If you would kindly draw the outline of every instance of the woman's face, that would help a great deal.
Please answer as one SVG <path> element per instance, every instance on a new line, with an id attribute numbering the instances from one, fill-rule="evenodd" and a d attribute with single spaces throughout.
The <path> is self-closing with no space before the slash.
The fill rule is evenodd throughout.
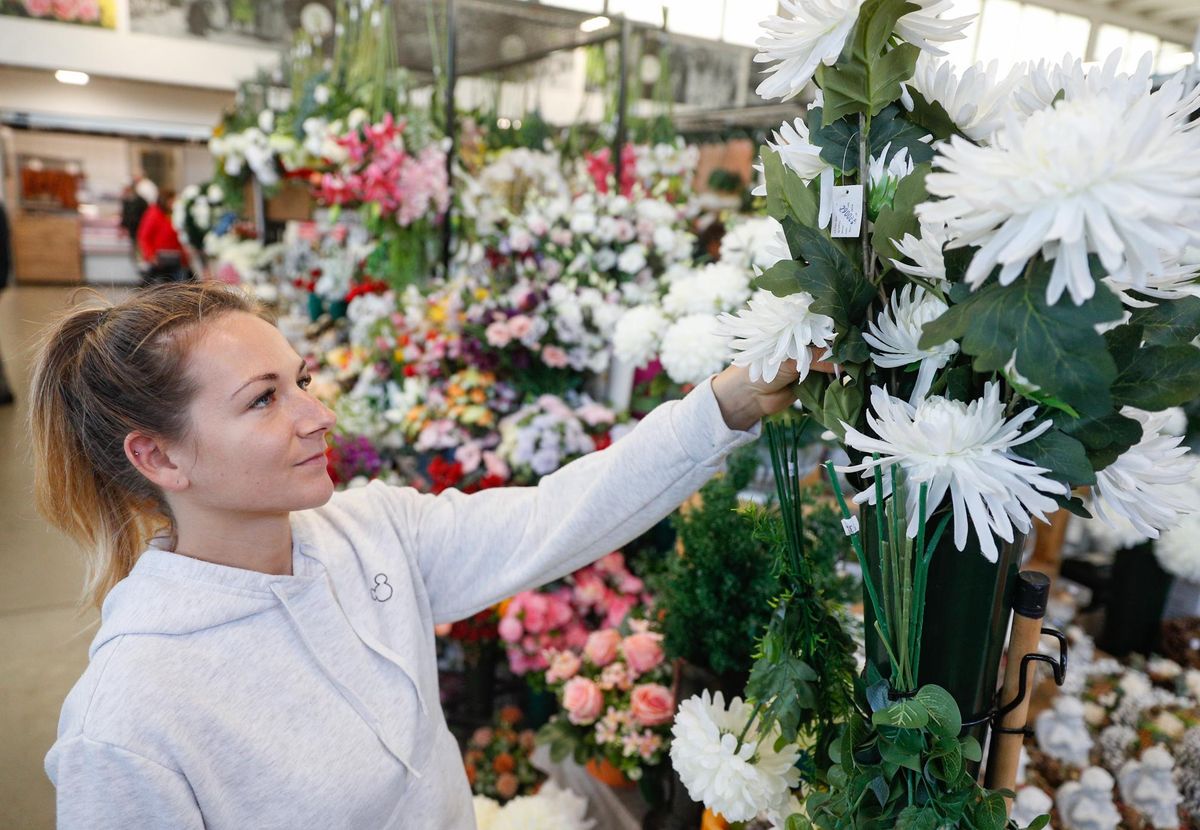
<path id="1" fill-rule="evenodd" d="M 251 314 L 235 311 L 215 319 L 192 345 L 185 369 L 198 388 L 190 407 L 191 434 L 170 451 L 171 458 L 187 478 L 188 486 L 176 496 L 205 509 L 250 513 L 275 513 L 312 508 L 327 503 L 334 489 L 325 464 L 326 436 L 335 422 L 335 414 L 306 391 L 310 376 L 304 362 L 275 326 Z"/>

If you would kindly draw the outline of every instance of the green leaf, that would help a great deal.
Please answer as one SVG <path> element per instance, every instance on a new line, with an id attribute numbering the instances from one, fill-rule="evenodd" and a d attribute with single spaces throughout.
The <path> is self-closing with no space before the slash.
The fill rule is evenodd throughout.
<path id="1" fill-rule="evenodd" d="M 767 269 L 760 275 L 752 280 L 753 288 L 766 290 L 778 296 L 782 297 L 797 293 L 801 290 L 798 278 L 800 272 L 804 266 L 800 263 L 790 260 L 781 260 Z"/>
<path id="2" fill-rule="evenodd" d="M 815 74 L 825 96 L 824 119 L 829 123 L 849 113 L 863 112 L 873 117 L 900 95 L 900 85 L 912 77 L 919 50 L 914 44 L 902 43 L 884 55 L 875 57 L 855 56 L 851 61 L 840 62 L 833 67 L 821 66 Z"/>
<path id="3" fill-rule="evenodd" d="M 1110 412 L 1100 417 L 1084 417 L 1076 419 L 1060 415 L 1055 417 L 1055 425 L 1065 433 L 1077 439 L 1085 446 L 1092 469 L 1100 471 L 1142 438 L 1142 428 L 1140 422 L 1116 412 Z"/>
<path id="4" fill-rule="evenodd" d="M 870 358 L 870 351 L 859 326 L 851 326 L 838 336 L 832 351 L 834 362 L 842 365 L 856 363 L 865 363 Z"/>
<path id="5" fill-rule="evenodd" d="M 1190 402 L 1200 396 L 1200 350 L 1188 344 L 1169 346 L 1148 345 L 1141 348 L 1126 365 L 1122 367 L 1112 387 L 1113 401 L 1119 406 L 1126 405 L 1150 411 L 1157 411 Z"/>
<path id="6" fill-rule="evenodd" d="M 864 398 L 862 389 L 854 382 L 844 384 L 835 380 L 827 388 L 823 404 L 823 412 L 828 421 L 826 426 L 837 435 L 839 440 L 844 440 L 845 429 L 842 425 L 843 422 L 852 426 L 856 426 L 862 411 Z"/>
<path id="7" fill-rule="evenodd" d="M 819 213 L 819 195 L 818 188 L 811 184 L 807 186 L 800 177 L 783 163 L 778 153 L 764 146 L 759 153 L 763 163 L 765 184 L 767 192 L 767 212 L 780 223 L 789 217 L 803 225 L 816 226 Z"/>
<path id="8" fill-rule="evenodd" d="M 935 153 L 924 130 L 901 116 L 902 110 L 900 106 L 893 104 L 886 107 L 872 120 L 868 140 L 868 154 L 873 157 L 882 154 L 886 148 L 885 163 L 902 150 L 906 150 L 916 166 L 931 161 Z M 859 161 L 859 126 L 857 116 L 847 116 L 823 126 L 823 107 L 815 107 L 808 112 L 807 123 L 812 143 L 820 148 L 820 157 L 837 170 L 850 174 L 857 172 Z"/>
<path id="9" fill-rule="evenodd" d="M 939 823 L 936 811 L 931 808 L 912 805 L 903 809 L 896 817 L 895 830 L 935 830 Z"/>
<path id="10" fill-rule="evenodd" d="M 1093 326 L 1119 318 L 1123 312 L 1119 301 L 1107 287 L 1098 287 L 1095 297 L 1078 307 L 1067 300 L 1051 307 L 1044 298 L 1050 270 L 1042 263 L 1034 273 L 1004 287 L 994 282 L 971 294 L 924 327 L 920 348 L 929 348 L 957 338 L 964 352 L 973 357 L 975 371 L 982 373 L 1001 371 L 1015 353 L 1017 371 L 1045 391 L 1085 414 L 1108 413 L 1113 407 L 1110 387 L 1117 376 L 1117 366 Z"/>
<path id="11" fill-rule="evenodd" d="M 817 673 L 801 659 L 791 654 L 784 654 L 775 661 L 759 660 L 753 666 L 746 688 L 747 696 L 763 704 L 760 720 L 760 727 L 763 732 L 769 731 L 774 724 L 778 723 L 784 735 L 793 736 L 796 732 L 805 712 L 815 705 L 815 697 L 811 682 L 817 679 Z"/>
<path id="12" fill-rule="evenodd" d="M 1049 469 L 1051 478 L 1075 486 L 1090 485 L 1096 483 L 1095 475 L 1084 446 L 1080 441 L 1057 429 L 1050 429 L 1038 437 L 1015 448 L 1014 453 L 1039 466 Z"/>
<path id="13" fill-rule="evenodd" d="M 941 687 L 933 684 L 927 684 L 919 689 L 914 699 L 928 711 L 929 730 L 935 735 L 956 738 L 962 727 L 962 720 L 958 705 L 948 691 Z"/>
<path id="14" fill-rule="evenodd" d="M 812 310 L 832 318 L 838 331 L 844 332 L 853 326 L 860 326 L 865 320 L 866 312 L 875 295 L 875 289 L 851 260 L 821 232 L 811 227 L 800 226 L 792 230 L 799 243 L 801 258 L 808 264 L 799 268 L 795 274 L 800 289 L 811 293 L 814 298 Z"/>
<path id="15" fill-rule="evenodd" d="M 870 789 L 875 796 L 881 806 L 886 806 L 890 792 L 888 785 L 883 776 L 876 776 L 870 780 L 868 785 Z"/>
<path id="16" fill-rule="evenodd" d="M 930 718 L 928 710 L 919 702 L 915 698 L 898 700 L 888 707 L 873 713 L 871 722 L 877 726 L 892 726 L 903 729 L 920 729 L 926 726 Z"/>
<path id="17" fill-rule="evenodd" d="M 918 772 L 921 770 L 920 754 L 907 751 L 890 743 L 882 743 L 880 747 L 880 753 L 884 761 L 891 764 Z"/>
<path id="18" fill-rule="evenodd" d="M 1151 308 L 1134 310 L 1130 323 L 1142 327 L 1145 342 L 1154 345 L 1172 345 L 1187 344 L 1200 335 L 1200 297 L 1185 297 L 1180 299 L 1162 303 Z"/>
<path id="19" fill-rule="evenodd" d="M 962 753 L 965 759 L 972 762 L 980 762 L 982 759 L 982 749 L 977 739 L 971 735 L 961 739 Z"/>
<path id="20" fill-rule="evenodd" d="M 913 172 L 900 181 L 892 205 L 883 208 L 873 226 L 872 245 L 882 259 L 888 260 L 901 258 L 900 252 L 896 249 L 892 241 L 902 239 L 906 233 L 920 237 L 920 226 L 915 213 L 915 206 L 927 200 L 928 194 L 925 185 L 925 178 L 931 170 L 931 164 L 921 164 L 914 168 Z"/>
<path id="21" fill-rule="evenodd" d="M 1007 809 L 1004 797 L 996 793 L 990 793 L 981 800 L 975 803 L 971 810 L 971 819 L 976 830 L 1004 830 L 1008 822 Z"/>
<path id="22" fill-rule="evenodd" d="M 1048 814 L 1044 814 L 1033 820 L 1025 830 L 1041 830 L 1047 826 L 1050 821 L 1050 817 Z"/>
<path id="23" fill-rule="evenodd" d="M 803 813 L 796 813 L 788 817 L 785 824 L 785 830 L 810 830 L 812 825 L 808 818 Z"/>
<path id="24" fill-rule="evenodd" d="M 946 140 L 956 134 L 961 135 L 957 127 L 942 105 L 935 101 L 927 101 L 922 94 L 910 86 L 909 93 L 914 105 L 912 110 L 908 115 L 909 120 L 933 135 L 936 140 L 941 141 Z"/>

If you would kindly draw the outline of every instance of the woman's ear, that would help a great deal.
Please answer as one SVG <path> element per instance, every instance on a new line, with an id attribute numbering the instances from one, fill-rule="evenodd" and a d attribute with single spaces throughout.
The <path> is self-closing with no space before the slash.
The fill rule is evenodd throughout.
<path id="1" fill-rule="evenodd" d="M 188 480 L 181 469 L 174 463 L 159 440 L 139 432 L 131 432 L 125 437 L 124 446 L 125 456 L 135 468 L 152 483 L 167 492 L 177 492 L 187 488 Z"/>

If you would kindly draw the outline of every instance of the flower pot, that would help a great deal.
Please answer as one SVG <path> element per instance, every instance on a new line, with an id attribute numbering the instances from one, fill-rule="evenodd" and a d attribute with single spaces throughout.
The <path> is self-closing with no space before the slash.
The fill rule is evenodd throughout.
<path id="1" fill-rule="evenodd" d="M 585 766 L 586 771 L 595 779 L 614 789 L 625 789 L 632 788 L 634 784 L 624 773 L 605 758 L 600 759 L 590 759 Z"/>
<path id="2" fill-rule="evenodd" d="M 731 825 L 720 814 L 706 808 L 703 812 L 700 825 L 700 830 L 726 830 Z"/>
<path id="3" fill-rule="evenodd" d="M 1026 537 L 1018 533 L 1011 543 L 995 539 L 1000 554 L 994 563 L 984 558 L 973 527 L 964 550 L 954 548 L 952 523 L 947 528 L 934 553 L 929 569 L 918 681 L 920 685 L 935 684 L 947 689 L 957 702 L 965 723 L 984 717 L 992 707 L 1011 608 L 1011 595 Z M 866 606 L 867 660 L 886 678 L 891 671 L 887 655 L 874 630 L 875 619 L 868 599 Z M 864 547 L 871 569 L 879 580 L 879 543 L 874 508 L 865 505 L 861 517 L 864 529 Z M 971 732 L 982 742 L 984 727 L 980 726 Z M 940 517 L 935 516 L 926 527 L 935 527 Z"/>
<path id="4" fill-rule="evenodd" d="M 1109 595 L 1103 628 L 1096 642 L 1099 648 L 1118 658 L 1137 652 L 1148 655 L 1157 648 L 1160 624 L 1172 579 L 1171 575 L 1160 566 L 1153 552 L 1151 541 L 1117 552 L 1113 564 Z"/>

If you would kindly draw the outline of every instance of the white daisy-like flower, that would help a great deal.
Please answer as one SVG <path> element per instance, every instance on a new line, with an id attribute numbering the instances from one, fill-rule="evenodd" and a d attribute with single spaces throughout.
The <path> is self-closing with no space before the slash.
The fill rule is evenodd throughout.
<path id="1" fill-rule="evenodd" d="M 911 234 L 905 234 L 901 240 L 891 240 L 894 246 L 909 263 L 894 259 L 890 260 L 893 265 L 904 274 L 938 282 L 946 280 L 946 271 L 943 251 L 948 235 L 944 225 L 936 224 L 922 224 L 920 237 L 915 237 Z"/>
<path id="2" fill-rule="evenodd" d="M 1003 125 L 1013 91 L 1024 76 L 1025 64 L 1015 65 L 1005 77 L 999 77 L 999 65 L 996 60 L 988 64 L 978 63 L 963 70 L 960 75 L 952 64 L 923 53 L 918 57 L 913 78 L 908 84 L 928 101 L 941 105 L 959 130 L 974 141 L 986 141 Z M 911 111 L 913 104 L 906 89 L 902 97 L 906 107 Z"/>
<path id="3" fill-rule="evenodd" d="M 774 132 L 775 142 L 767 141 L 768 147 L 777 152 L 782 162 L 806 182 L 813 180 L 826 170 L 831 169 L 831 165 L 820 157 L 821 148 L 811 143 L 809 130 L 806 123 L 802 117 L 796 117 L 793 123 L 783 122 L 778 130 Z"/>
<path id="4" fill-rule="evenodd" d="M 1195 542 L 1200 536 L 1200 486 L 1200 482 L 1193 482 L 1191 486 L 1192 499 L 1191 512 L 1174 527 L 1164 532 L 1154 545 L 1154 551 L 1159 563 L 1166 571 L 1183 580 L 1200 583 L 1200 549 Z"/>
<path id="5" fill-rule="evenodd" d="M 571 790 L 562 788 L 550 780 L 535 795 L 518 797 L 507 803 L 494 815 L 487 830 L 591 830 L 595 825 L 595 821 L 587 818 L 588 801 Z M 484 830 L 481 824 L 479 830 Z"/>
<path id="6" fill-rule="evenodd" d="M 833 318 L 812 311 L 813 296 L 806 291 L 780 297 L 766 291 L 758 291 L 747 306 L 735 314 L 724 314 L 719 318 L 721 333 L 732 339 L 734 365 L 747 366 L 752 380 L 762 379 L 769 383 L 775 379 L 783 361 L 796 360 L 800 381 L 806 377 L 811 367 L 812 357 L 810 347 L 829 348 L 835 336 Z"/>
<path id="7" fill-rule="evenodd" d="M 1057 503 L 1047 494 L 1068 495 L 1068 486 L 1042 475 L 1050 471 L 1034 465 L 1013 450 L 1052 427 L 1049 420 L 1022 434 L 1021 429 L 1033 419 L 1037 407 L 1032 407 L 1006 421 L 998 383 L 988 382 L 982 397 L 968 404 L 938 396 L 926 398 L 915 407 L 889 395 L 882 387 L 872 387 L 867 421 L 875 436 L 867 435 L 846 424 L 845 444 L 869 456 L 862 463 L 841 468 L 841 472 L 861 472 L 870 479 L 882 468 L 884 497 L 891 493 L 890 466 L 899 465 L 907 478 L 907 536 L 916 537 L 921 519 L 918 508 L 920 485 L 928 484 L 926 520 L 949 493 L 954 511 L 954 541 L 958 550 L 965 549 L 969 527 L 974 527 L 984 556 L 993 563 L 999 559 L 993 534 L 1011 543 L 1015 529 L 1026 533 L 1032 528 L 1031 515 L 1045 521 L 1047 514 L 1057 509 Z M 860 503 L 874 501 L 874 486 L 869 486 L 854 499 Z M 878 452 L 879 460 L 869 457 Z"/>
<path id="8" fill-rule="evenodd" d="M 934 166 L 941 169 L 925 179 L 930 194 L 947 198 L 917 206 L 923 221 L 945 222 L 951 230 L 951 246 L 980 245 L 966 273 L 967 283 L 979 287 L 998 264 L 1000 284 L 1008 285 L 1020 276 L 1029 260 L 1040 253 L 1054 262 L 1046 300 L 1054 304 L 1068 289 L 1076 305 L 1093 297 L 1096 288 L 1087 257 L 1093 252 L 1109 274 L 1128 270 L 1128 281 L 1136 287 L 1164 270 L 1164 255 L 1180 254 L 1200 233 L 1200 130 L 1189 128 L 1186 115 L 1200 102 L 1200 88 L 1187 94 L 1178 75 L 1155 92 L 1129 103 L 1121 86 L 1110 93 L 1100 91 L 1062 100 L 1018 123 L 1014 116 L 986 148 L 955 137 L 941 145 Z"/>
<path id="9" fill-rule="evenodd" d="M 641 305 L 626 311 L 616 324 L 613 336 L 613 348 L 617 357 L 635 366 L 644 366 L 657 354 L 662 337 L 669 324 L 668 320 L 658 307 L 653 305 Z"/>
<path id="10" fill-rule="evenodd" d="M 1027 116 L 1037 111 L 1051 107 L 1060 95 L 1068 99 L 1077 99 L 1085 95 L 1101 93 L 1118 95 L 1128 106 L 1151 91 L 1153 56 L 1149 51 L 1143 55 L 1133 74 L 1120 71 L 1122 50 L 1117 49 L 1101 64 L 1085 64 L 1082 60 L 1067 54 L 1057 64 L 1042 60 L 1023 72 L 1013 92 L 1010 104 L 1012 111 L 1019 116 Z"/>
<path id="11" fill-rule="evenodd" d="M 693 314 L 681 318 L 673 323 L 664 335 L 660 352 L 660 359 L 667 374 L 677 384 L 698 384 L 713 374 L 722 370 L 728 363 L 729 351 L 726 341 L 718 332 L 717 318 L 710 314 Z"/>
<path id="12" fill-rule="evenodd" d="M 1163 271 L 1158 274 L 1149 274 L 1141 284 L 1134 283 L 1127 268 L 1104 278 L 1104 282 L 1112 289 L 1126 306 L 1133 308 L 1150 308 L 1156 303 L 1133 296 L 1133 292 L 1158 300 L 1174 300 L 1191 296 L 1200 298 L 1200 263 L 1197 259 L 1198 251 L 1189 248 L 1182 257 L 1163 254 Z"/>
<path id="13" fill-rule="evenodd" d="M 708 690 L 681 703 L 672 728 L 671 758 L 673 766 L 691 797 L 731 821 L 749 821 L 763 811 L 783 808 L 800 778 L 795 766 L 799 758 L 799 749 L 793 743 L 775 749 L 781 731 L 776 723 L 767 734 L 760 734 L 757 722 L 745 729 L 754 713 L 753 707 L 736 697 L 732 698 L 727 709 L 721 691 L 711 695 Z M 740 746 L 738 740 L 744 729 L 747 733 Z"/>
<path id="14" fill-rule="evenodd" d="M 884 207 L 892 205 L 900 182 L 905 177 L 913 172 L 914 166 L 906 148 L 902 148 L 887 161 L 890 148 L 889 141 L 880 153 L 869 160 L 868 169 L 868 213 L 873 220 Z"/>
<path id="15" fill-rule="evenodd" d="M 746 218 L 728 229 L 721 241 L 720 262 L 744 269 L 766 270 L 781 260 L 790 260 L 791 256 L 781 223 L 769 216 Z"/>
<path id="16" fill-rule="evenodd" d="M 736 308 L 745 302 L 751 294 L 750 281 L 751 273 L 747 270 L 722 261 L 706 265 L 694 270 L 690 276 L 673 281 L 663 301 L 663 309 L 667 314 L 675 316 L 705 313 L 713 315 Z"/>
<path id="17" fill-rule="evenodd" d="M 795 96 L 808 84 L 820 64 L 835 64 L 857 19 L 864 0 L 780 0 L 781 15 L 772 15 L 760 24 L 766 33 L 755 42 L 759 50 L 754 59 L 758 63 L 778 63 L 765 71 L 766 77 L 757 88 L 757 93 L 765 99 L 779 98 L 785 100 Z M 950 8 L 951 0 L 912 0 L 920 8 L 900 18 L 894 30 L 902 39 L 934 54 L 946 54 L 935 45 L 962 39 L 964 30 L 974 17 L 944 19 L 940 16 Z"/>
<path id="18" fill-rule="evenodd" d="M 1142 439 L 1105 468 L 1097 472 L 1097 481 L 1094 491 L 1093 507 L 1097 518 L 1111 523 L 1120 515 L 1148 538 L 1157 539 L 1160 532 L 1173 526 L 1181 517 L 1199 509 L 1192 489 L 1177 487 L 1190 481 L 1197 464 L 1180 435 L 1172 435 L 1166 428 L 1172 417 L 1171 411 L 1152 413 L 1125 406 L 1121 413 L 1142 423 Z"/>
<path id="19" fill-rule="evenodd" d="M 957 342 L 951 340 L 929 349 L 921 349 L 918 344 L 925 324 L 938 318 L 948 310 L 947 304 L 935 296 L 910 283 L 899 291 L 893 292 L 887 307 L 880 311 L 875 320 L 869 322 L 864 338 L 872 348 L 872 361 L 881 368 L 899 368 L 920 362 L 914 389 L 908 403 L 915 406 L 930 390 L 936 371 L 944 367 L 959 350 Z"/>

